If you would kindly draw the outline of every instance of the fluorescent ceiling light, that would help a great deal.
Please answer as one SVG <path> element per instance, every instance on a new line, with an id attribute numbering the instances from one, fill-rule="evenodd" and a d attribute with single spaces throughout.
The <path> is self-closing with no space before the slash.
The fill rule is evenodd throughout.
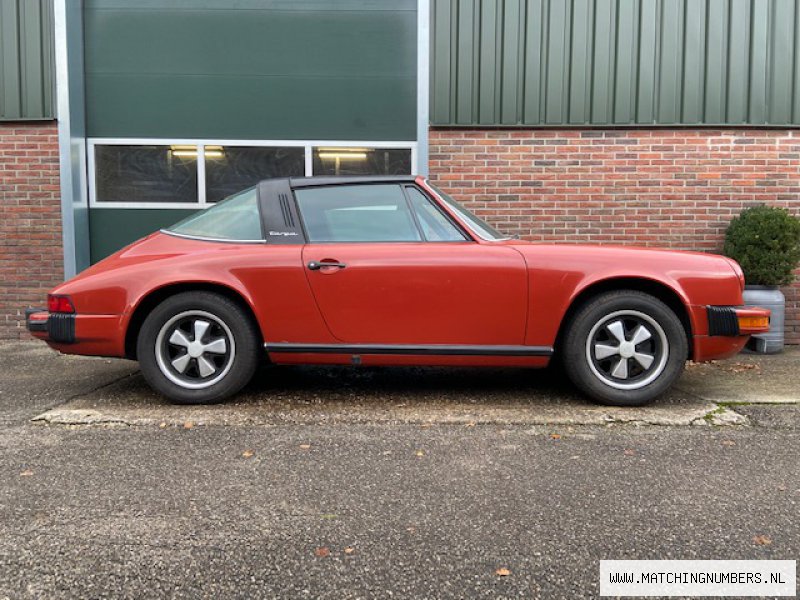
<path id="1" fill-rule="evenodd" d="M 352 160 L 363 160 L 367 158 L 366 152 L 319 152 L 319 157 L 322 159 L 329 159 Z"/>
<path id="2" fill-rule="evenodd" d="M 317 150 L 322 153 L 323 152 L 346 153 L 365 153 L 371 150 L 368 148 L 344 147 L 318 147 Z"/>
<path id="3" fill-rule="evenodd" d="M 170 148 L 172 155 L 176 157 L 195 158 L 198 156 L 198 148 L 194 145 L 171 145 Z M 204 147 L 204 154 L 206 158 L 223 158 L 224 154 L 222 146 L 216 145 L 209 145 Z"/>

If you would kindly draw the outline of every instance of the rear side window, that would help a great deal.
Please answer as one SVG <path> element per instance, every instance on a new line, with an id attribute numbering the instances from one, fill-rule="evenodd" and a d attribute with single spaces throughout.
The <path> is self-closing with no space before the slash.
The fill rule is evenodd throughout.
<path id="1" fill-rule="evenodd" d="M 314 242 L 405 242 L 422 241 L 402 189 L 399 185 L 382 184 L 378 185 L 341 185 L 326 187 L 299 188 L 295 193 L 309 241 Z"/>
<path id="2" fill-rule="evenodd" d="M 183 220 L 167 229 L 168 232 L 194 237 L 232 241 L 263 241 L 260 218 L 257 201 L 257 193 L 256 188 L 249 188 Z"/>

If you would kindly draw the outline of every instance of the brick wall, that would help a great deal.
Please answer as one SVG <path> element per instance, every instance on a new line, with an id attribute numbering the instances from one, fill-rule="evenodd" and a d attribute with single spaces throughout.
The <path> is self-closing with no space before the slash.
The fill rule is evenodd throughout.
<path id="1" fill-rule="evenodd" d="M 46 302 L 45 293 L 63 279 L 63 267 L 59 181 L 59 165 L 57 128 L 55 122 L 0 122 L 0 339 L 24 338 L 28 335 L 24 328 L 24 308 L 30 305 L 43 306 Z"/>
<path id="2" fill-rule="evenodd" d="M 800 131 L 764 130 L 488 130 L 434 129 L 430 131 L 430 179 L 502 230 L 536 241 L 630 244 L 719 252 L 728 222 L 745 207 L 760 203 L 786 207 L 800 216 Z M 784 289 L 787 299 L 787 341 L 800 344 L 800 283 Z"/>

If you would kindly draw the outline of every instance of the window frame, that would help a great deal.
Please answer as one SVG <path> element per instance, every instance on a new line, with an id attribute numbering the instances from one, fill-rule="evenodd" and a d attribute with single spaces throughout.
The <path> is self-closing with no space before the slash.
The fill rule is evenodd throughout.
<path id="1" fill-rule="evenodd" d="M 474 241 L 467 231 L 445 211 L 426 192 L 417 185 L 409 183 L 410 184 L 402 184 L 404 194 L 407 202 L 412 212 L 412 216 L 421 235 L 424 242 L 437 244 L 468 243 Z M 434 208 L 439 213 L 463 236 L 463 240 L 428 240 L 423 228 L 407 190 L 410 188 L 417 190 Z"/>
<path id="2" fill-rule="evenodd" d="M 399 187 L 408 209 L 414 226 L 420 238 L 419 240 L 377 241 L 313 241 L 309 235 L 304 215 L 296 194 L 297 190 L 292 188 L 292 195 L 305 239 L 305 244 L 325 245 L 340 244 L 459 244 L 476 242 L 468 232 L 448 214 L 422 189 L 413 183 L 395 182 L 365 182 L 363 183 L 344 183 L 340 184 L 334 183 L 302 189 L 316 189 L 320 188 L 388 185 L 393 185 Z M 438 211 L 464 236 L 464 240 L 428 240 L 418 219 L 416 212 L 407 192 L 407 188 L 413 188 L 420 192 L 434 207 Z"/>
<path id="3" fill-rule="evenodd" d="M 485 242 L 496 243 L 516 239 L 511 235 L 507 235 L 495 229 L 491 224 L 486 222 L 478 215 L 469 210 L 443 191 L 439 189 L 425 177 L 425 186 L 429 191 L 429 195 L 434 194 L 440 201 L 436 203 L 444 209 L 460 222 L 469 232 L 471 237 L 476 240 L 481 240 Z M 471 219 L 466 215 L 471 215 L 472 217 L 477 219 L 492 230 L 503 236 L 498 238 L 492 237 L 488 237 L 472 226 Z"/>
<path id="4" fill-rule="evenodd" d="M 269 147 L 304 147 L 304 172 L 302 176 L 309 177 L 313 176 L 313 153 L 315 147 L 323 147 L 397 149 L 409 150 L 411 157 L 411 175 L 418 173 L 418 143 L 410 141 L 334 140 L 250 140 L 171 138 L 103 138 L 95 137 L 86 139 L 87 178 L 86 185 L 88 189 L 89 208 L 118 209 L 122 208 L 163 209 L 203 209 L 216 204 L 206 200 L 206 187 L 205 146 Z M 197 178 L 198 197 L 197 202 L 171 202 L 98 201 L 96 180 L 97 170 L 95 148 L 103 145 L 152 146 L 192 145 L 197 147 Z"/>

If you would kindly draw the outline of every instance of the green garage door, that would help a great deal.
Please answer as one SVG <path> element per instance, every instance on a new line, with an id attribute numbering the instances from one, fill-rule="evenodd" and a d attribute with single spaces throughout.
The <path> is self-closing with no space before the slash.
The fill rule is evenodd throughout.
<path id="1" fill-rule="evenodd" d="M 89 160 L 91 258 L 94 262 L 142 235 L 176 221 L 187 214 L 266 177 L 323 173 L 412 172 L 416 135 L 417 12 L 415 0 L 306 0 L 244 0 L 229 4 L 208 0 L 143 0 L 134 4 L 123 0 L 88 0 L 84 1 L 86 120 Z"/>

